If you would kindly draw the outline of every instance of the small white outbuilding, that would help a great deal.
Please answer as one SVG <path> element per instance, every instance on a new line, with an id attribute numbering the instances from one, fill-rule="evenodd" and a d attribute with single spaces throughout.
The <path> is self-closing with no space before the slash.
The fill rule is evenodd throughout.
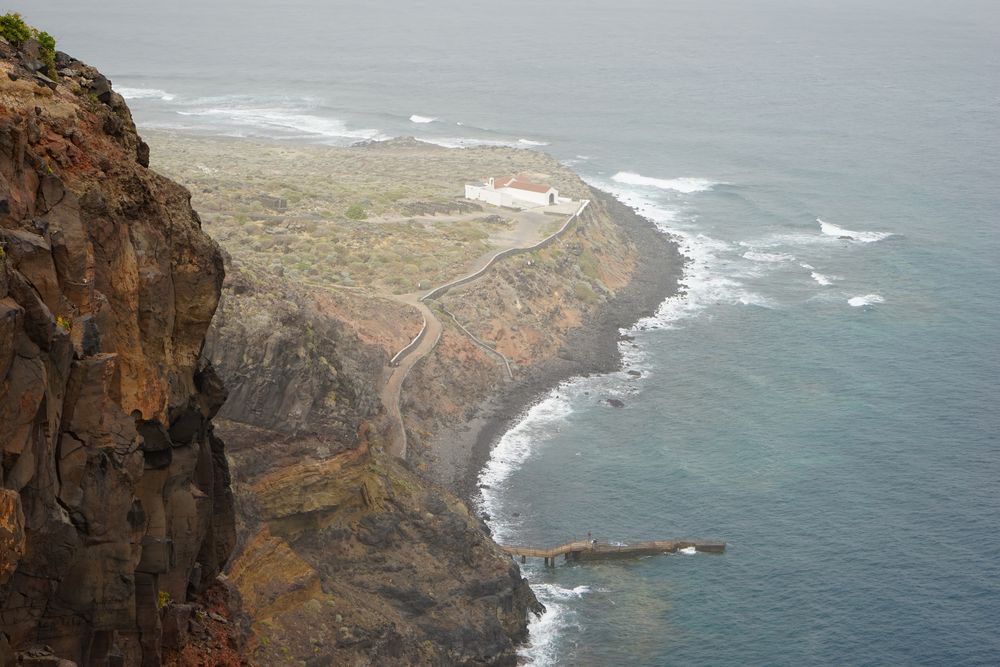
<path id="1" fill-rule="evenodd" d="M 507 176 L 503 177 L 491 177 L 483 184 L 466 184 L 465 189 L 465 195 L 467 199 L 484 201 L 492 205 L 519 208 L 523 208 L 552 205 L 560 202 L 558 191 L 550 185 L 534 182 L 522 176 Z"/>

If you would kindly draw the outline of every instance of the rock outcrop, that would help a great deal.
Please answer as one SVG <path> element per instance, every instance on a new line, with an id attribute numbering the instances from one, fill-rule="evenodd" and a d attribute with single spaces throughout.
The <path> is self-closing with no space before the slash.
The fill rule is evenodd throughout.
<path id="1" fill-rule="evenodd" d="M 226 439 L 236 482 L 239 544 L 226 574 L 239 593 L 256 632 L 247 654 L 255 664 L 515 664 L 517 642 L 525 639 L 528 613 L 541 610 L 517 566 L 489 540 L 480 522 L 459 499 L 380 451 L 378 423 L 385 416 L 376 390 L 390 353 L 408 342 L 406 329 L 420 326 L 414 315 L 396 303 L 349 291 L 307 291 L 273 277 L 260 281 L 250 271 L 230 267 L 206 350 L 235 397 L 220 414 L 219 429 Z"/>
<path id="2" fill-rule="evenodd" d="M 149 147 L 138 137 L 127 106 L 101 73 L 63 54 L 58 55 L 59 82 L 37 73 L 40 64 L 0 41 L 0 464 L 0 664 L 7 664 L 18 651 L 38 664 L 56 664 L 60 658 L 86 665 L 160 665 L 165 607 L 184 602 L 215 580 L 234 544 L 233 508 L 226 457 L 210 422 L 226 397 L 221 381 L 201 355 L 205 333 L 217 307 L 224 268 L 217 245 L 204 233 L 185 189 L 148 169 Z"/>
<path id="3" fill-rule="evenodd" d="M 327 440 L 352 444 L 360 423 L 380 410 L 377 388 L 384 365 L 384 353 L 377 343 L 365 341 L 339 317 L 346 310 L 358 312 L 367 310 L 386 329 L 393 329 L 410 317 L 414 326 L 420 326 L 415 317 L 393 302 L 382 301 L 373 309 L 371 296 L 360 300 L 348 294 L 310 293 L 280 279 L 256 280 L 252 274 L 229 267 L 218 312 L 206 340 L 205 354 L 226 378 L 231 396 L 219 414 L 220 418 L 264 428 L 289 436 L 305 433 L 322 433 Z M 392 343 L 404 344 L 404 335 L 391 337 Z"/>

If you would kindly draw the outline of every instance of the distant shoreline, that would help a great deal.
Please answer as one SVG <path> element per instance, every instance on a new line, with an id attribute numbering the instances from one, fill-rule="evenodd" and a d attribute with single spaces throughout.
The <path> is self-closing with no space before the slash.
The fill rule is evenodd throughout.
<path id="1" fill-rule="evenodd" d="M 657 228 L 655 224 L 606 192 L 591 188 L 593 200 L 604 202 L 620 227 L 638 248 L 639 260 L 630 282 L 613 298 L 603 305 L 589 321 L 569 334 L 568 340 L 557 356 L 530 368 L 525 377 L 501 389 L 479 406 L 462 433 L 453 428 L 436 435 L 435 444 L 447 438 L 454 440 L 449 446 L 470 451 L 465 472 L 457 477 L 455 491 L 473 507 L 477 507 L 478 477 L 489 459 L 493 448 L 503 436 L 521 420 L 528 409 L 542 400 L 547 393 L 564 381 L 574 377 L 613 372 L 623 367 L 620 350 L 621 330 L 654 313 L 663 301 L 679 293 L 685 260 L 676 242 Z"/>

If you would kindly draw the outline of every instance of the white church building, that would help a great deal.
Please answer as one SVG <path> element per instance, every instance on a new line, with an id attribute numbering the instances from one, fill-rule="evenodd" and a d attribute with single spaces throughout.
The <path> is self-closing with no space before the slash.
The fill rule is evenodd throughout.
<path id="1" fill-rule="evenodd" d="M 466 184 L 465 189 L 465 195 L 466 199 L 484 201 L 492 205 L 517 208 L 525 208 L 551 205 L 567 201 L 560 198 L 557 190 L 550 185 L 534 182 L 520 175 L 515 176 L 490 177 L 487 182 L 480 184 Z"/>

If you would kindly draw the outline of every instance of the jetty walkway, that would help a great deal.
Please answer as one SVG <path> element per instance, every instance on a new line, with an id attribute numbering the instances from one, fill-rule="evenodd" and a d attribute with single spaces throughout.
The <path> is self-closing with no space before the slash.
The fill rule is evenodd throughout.
<path id="1" fill-rule="evenodd" d="M 556 558 L 561 555 L 568 561 L 626 558 L 672 553 L 692 548 L 699 552 L 720 553 L 725 552 L 726 542 L 703 540 L 670 540 L 638 542 L 633 544 L 617 544 L 588 540 L 577 540 L 550 549 L 526 546 L 499 545 L 500 549 L 512 556 L 520 557 L 522 563 L 526 562 L 526 557 L 536 557 L 543 558 L 546 566 L 555 566 Z"/>

